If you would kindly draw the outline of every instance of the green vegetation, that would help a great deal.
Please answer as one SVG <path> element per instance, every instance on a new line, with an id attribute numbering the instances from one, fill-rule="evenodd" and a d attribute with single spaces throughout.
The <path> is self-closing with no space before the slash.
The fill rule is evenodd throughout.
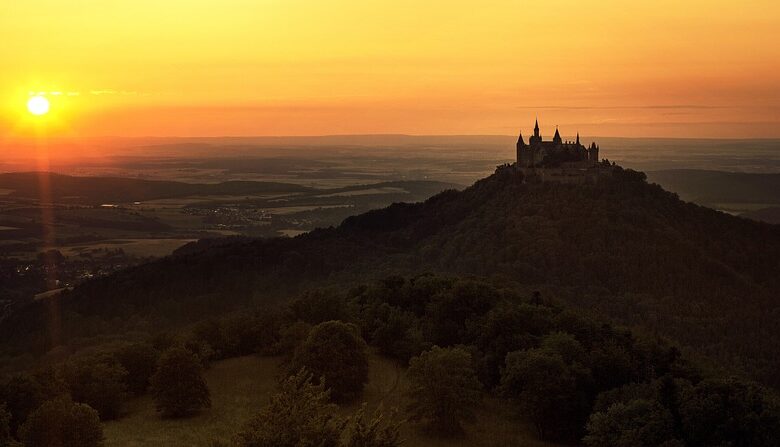
<path id="1" fill-rule="evenodd" d="M 25 447 L 49 447 L 53 446 L 72 447 L 97 447 L 103 445 L 103 433 L 98 413 L 87 404 L 74 403 L 68 399 L 62 398 L 48 401 L 32 412 L 20 429 L 19 438 Z"/>
<path id="2" fill-rule="evenodd" d="M 409 392 L 409 412 L 412 419 L 423 422 L 427 427 L 438 433 L 446 435 L 462 434 L 462 421 L 474 419 L 474 410 L 480 399 L 482 386 L 478 380 L 472 366 L 473 362 L 470 353 L 460 348 L 441 348 L 434 346 L 430 351 L 426 351 L 411 359 L 408 373 L 411 386 Z"/>
<path id="3" fill-rule="evenodd" d="M 780 229 L 682 202 L 659 187 L 647 184 L 640 173 L 617 170 L 614 177 L 595 185 L 524 184 L 512 173 L 498 173 L 461 192 L 448 191 L 417 205 L 400 204 L 347 219 L 339 228 L 314 231 L 295 239 L 235 240 L 190 247 L 189 252 L 120 272 L 110 278 L 91 281 L 62 296 L 59 304 L 64 311 L 60 341 L 105 334 L 105 326 L 83 322 L 111 321 L 110 332 L 118 332 L 186 324 L 243 307 L 266 304 L 297 295 L 308 288 L 326 283 L 353 284 L 372 276 L 433 271 L 500 277 L 524 291 L 542 290 L 545 298 L 587 309 L 624 324 L 668 336 L 727 366 L 748 371 L 752 376 L 774 387 L 779 369 L 775 297 L 780 289 L 780 277 L 777 273 Z M 51 347 L 45 323 L 46 303 L 31 303 L 0 323 L 0 335 L 15 341 L 5 346 L 11 350 L 41 352 Z M 407 327 L 407 314 L 392 315 L 393 325 L 385 328 L 385 350 L 415 350 L 420 336 Z M 404 331 L 402 340 L 393 336 L 393 331 Z"/>
<path id="4" fill-rule="evenodd" d="M 160 355 L 160 352 L 148 343 L 132 343 L 121 347 L 115 353 L 115 359 L 126 372 L 125 382 L 127 390 L 136 395 L 140 395 L 147 391 L 150 383 L 150 379 L 155 372 Z"/>
<path id="5" fill-rule="evenodd" d="M 202 408 L 207 408 L 211 406 L 210 394 L 207 386 L 201 375 L 201 361 L 196 355 L 182 347 L 174 346 L 163 353 L 159 360 L 156 372 L 150 378 L 150 390 L 155 400 L 157 411 L 166 417 L 181 417 L 189 415 Z"/>
<path id="6" fill-rule="evenodd" d="M 298 373 L 282 381 L 279 392 L 272 397 L 270 403 L 259 412 L 235 437 L 235 444 L 239 447 L 293 447 L 315 445 L 325 447 L 338 447 L 344 423 L 336 414 L 336 406 L 330 403 L 329 393 L 323 384 L 317 385 L 312 384 L 312 375 L 302 368 Z"/>
<path id="7" fill-rule="evenodd" d="M 187 445 L 210 447 L 213 440 L 229 445 L 235 434 L 245 428 L 247 422 L 258 414 L 278 391 L 278 377 L 283 368 L 278 357 L 246 356 L 217 361 L 204 374 L 212 396 L 212 407 L 188 418 L 176 419 L 163 419 L 156 413 L 152 399 L 148 395 L 133 399 L 128 404 L 127 417 L 105 423 L 106 447 L 138 447 L 148 445 L 170 446 Z M 552 445 L 536 439 L 531 427 L 516 418 L 516 412 L 496 399 L 487 397 L 476 411 L 476 419 L 464 425 L 465 438 L 441 438 L 433 436 L 408 423 L 401 425 L 402 446 L 418 447 L 457 447 L 466 446 L 489 447 L 497 444 L 547 447 Z M 370 358 L 370 376 L 361 400 L 367 403 L 366 414 L 370 415 L 376 408 L 381 408 L 385 418 L 379 427 L 385 427 L 385 422 L 398 421 L 406 417 L 403 412 L 393 417 L 392 408 L 406 408 L 409 383 L 405 370 L 390 360 L 372 354 Z M 339 408 L 338 414 L 350 420 L 344 434 L 351 433 L 351 426 L 362 406 L 359 402 Z M 363 419 L 367 423 L 374 423 L 374 416 Z"/>
<path id="8" fill-rule="evenodd" d="M 733 369 L 712 368 L 706 358 L 686 354 L 689 345 L 734 367 L 745 354 L 749 374 L 775 386 L 773 372 L 775 335 L 773 293 L 780 289 L 776 270 L 780 233 L 776 228 L 731 217 L 678 201 L 674 196 L 646 183 L 640 173 L 616 169 L 614 177 L 596 185 L 524 184 L 516 174 L 501 172 L 462 192 L 446 192 L 418 205 L 401 204 L 348 219 L 339 228 L 316 231 L 292 240 L 226 241 L 86 283 L 59 298 L 30 305 L 0 326 L 0 332 L 18 329 L 16 346 L 42 351 L 63 340 L 70 347 L 134 338 L 162 351 L 176 345 L 194 371 L 246 354 L 282 356 L 284 378 L 308 366 L 315 383 L 292 382 L 309 394 L 331 389 L 336 401 L 391 402 L 372 394 L 372 374 L 363 343 L 400 365 L 410 365 L 406 385 L 393 386 L 389 396 L 412 390 L 396 407 L 411 409 L 405 415 L 425 424 L 406 424 L 402 432 L 432 444 L 457 441 L 424 434 L 424 426 L 462 428 L 466 440 L 474 445 L 499 438 L 481 433 L 508 414 L 505 433 L 526 433 L 529 423 L 543 441 L 597 445 L 777 445 L 780 415 L 774 394 Z M 80 355 L 54 367 L 52 375 L 10 379 L 1 388 L 13 424 L 59 393 L 102 406 L 104 391 L 114 386 L 143 388 L 146 368 L 135 368 L 131 380 L 120 345 L 107 343 L 98 350 L 95 372 L 81 370 Z M 145 418 L 148 425 L 187 437 L 183 428 L 215 417 L 213 407 L 178 421 Z M 236 420 L 252 421 L 261 446 L 277 416 L 255 403 Z M 55 304 L 63 317 L 56 333 L 44 331 L 47 313 Z M 210 433 L 221 441 L 231 439 L 242 429 L 228 422 Z M 128 410 L 128 421 L 147 410 L 131 405 L 122 398 L 114 416 Z M 354 422 L 355 439 L 364 439 L 374 422 Z M 301 416 L 323 428 L 316 409 Z M 29 394 L 38 406 L 26 407 L 18 397 Z M 604 316 L 636 326 L 636 330 L 617 326 Z M 273 405 L 296 393 L 284 388 Z M 422 269 L 448 272 L 436 275 L 415 273 Z M 107 433 L 125 422 L 107 423 Z M 680 337 L 682 347 L 663 336 Z M 211 388 L 215 408 L 220 395 Z M 366 283 L 371 274 L 385 279 Z"/>
<path id="9" fill-rule="evenodd" d="M 63 365 L 62 374 L 72 397 L 75 401 L 87 404 L 99 413 L 101 420 L 115 419 L 121 415 L 123 402 L 126 398 L 126 389 L 127 371 L 111 356 L 98 354 L 79 357 Z"/>
<path id="10" fill-rule="evenodd" d="M 290 365 L 290 372 L 306 369 L 318 380 L 323 380 L 333 399 L 342 402 L 352 400 L 360 396 L 368 376 L 368 364 L 366 351 L 367 347 L 360 335 L 357 326 L 337 321 L 327 321 L 319 324 L 311 329 L 308 335 L 296 349 Z"/>

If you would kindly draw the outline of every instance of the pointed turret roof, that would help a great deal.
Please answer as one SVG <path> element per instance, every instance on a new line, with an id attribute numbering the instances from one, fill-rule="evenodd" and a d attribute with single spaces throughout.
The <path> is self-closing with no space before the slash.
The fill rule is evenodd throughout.
<path id="1" fill-rule="evenodd" d="M 538 118 L 537 118 L 535 122 L 534 131 L 539 131 Z"/>
<path id="2" fill-rule="evenodd" d="M 517 143 L 519 145 L 525 145 L 522 134 L 522 132 L 520 132 L 519 137 Z"/>
<path id="3" fill-rule="evenodd" d="M 558 143 L 562 142 L 562 139 L 559 133 L 559 131 L 557 127 L 553 138 L 553 141 Z"/>
<path id="4" fill-rule="evenodd" d="M 580 137 L 578 132 L 577 131 L 576 140 L 576 144 L 580 144 Z"/>

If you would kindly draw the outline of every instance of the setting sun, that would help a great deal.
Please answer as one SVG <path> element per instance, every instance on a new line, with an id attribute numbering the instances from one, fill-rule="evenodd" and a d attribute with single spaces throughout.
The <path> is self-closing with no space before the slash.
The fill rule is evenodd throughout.
<path id="1" fill-rule="evenodd" d="M 28 100 L 27 104 L 27 108 L 30 113 L 38 116 L 43 115 L 49 112 L 50 107 L 50 103 L 45 97 L 41 96 L 33 96 Z"/>

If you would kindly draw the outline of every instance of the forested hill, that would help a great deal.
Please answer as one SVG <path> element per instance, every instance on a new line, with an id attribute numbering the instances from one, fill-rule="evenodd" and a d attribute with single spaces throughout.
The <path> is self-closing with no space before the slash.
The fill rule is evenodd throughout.
<path id="1" fill-rule="evenodd" d="M 249 240 L 243 239 L 218 244 L 196 243 L 175 256 L 84 284 L 55 303 L 34 303 L 0 325 L 3 341 L 36 327 L 31 340 L 38 346 L 119 330 L 147 330 L 193 321 L 237 306 L 273 302 L 316 284 L 347 284 L 394 273 L 415 274 L 429 271 L 496 276 L 527 290 L 541 289 L 543 297 L 593 309 L 626 324 L 638 325 L 668 336 L 720 360 L 742 367 L 754 376 L 777 387 L 780 383 L 773 373 L 780 367 L 780 318 L 780 227 L 734 217 L 678 200 L 676 196 L 646 182 L 642 173 L 618 169 L 612 178 L 595 185 L 525 184 L 513 172 L 501 171 L 460 192 L 448 190 L 420 204 L 397 204 L 345 220 L 338 228 L 318 230 L 294 239 Z M 63 317 L 52 323 L 52 312 Z"/>

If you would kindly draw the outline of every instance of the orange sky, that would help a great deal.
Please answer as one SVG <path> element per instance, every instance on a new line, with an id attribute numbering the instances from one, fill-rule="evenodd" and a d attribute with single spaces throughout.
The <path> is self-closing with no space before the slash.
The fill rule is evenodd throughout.
<path id="1" fill-rule="evenodd" d="M 780 137 L 780 3 L 775 0 L 722 1 L 610 0 L 488 0 L 476 1 L 440 0 L 90 0 L 0 0 L 0 136 L 23 136 L 37 132 L 55 136 L 300 135 L 371 133 L 448 134 L 514 134 L 521 125 L 527 131 L 537 113 L 544 126 L 562 125 L 566 134 L 621 136 Z M 33 119 L 24 106 L 31 93 L 45 93 L 53 105 L 50 115 Z"/>

